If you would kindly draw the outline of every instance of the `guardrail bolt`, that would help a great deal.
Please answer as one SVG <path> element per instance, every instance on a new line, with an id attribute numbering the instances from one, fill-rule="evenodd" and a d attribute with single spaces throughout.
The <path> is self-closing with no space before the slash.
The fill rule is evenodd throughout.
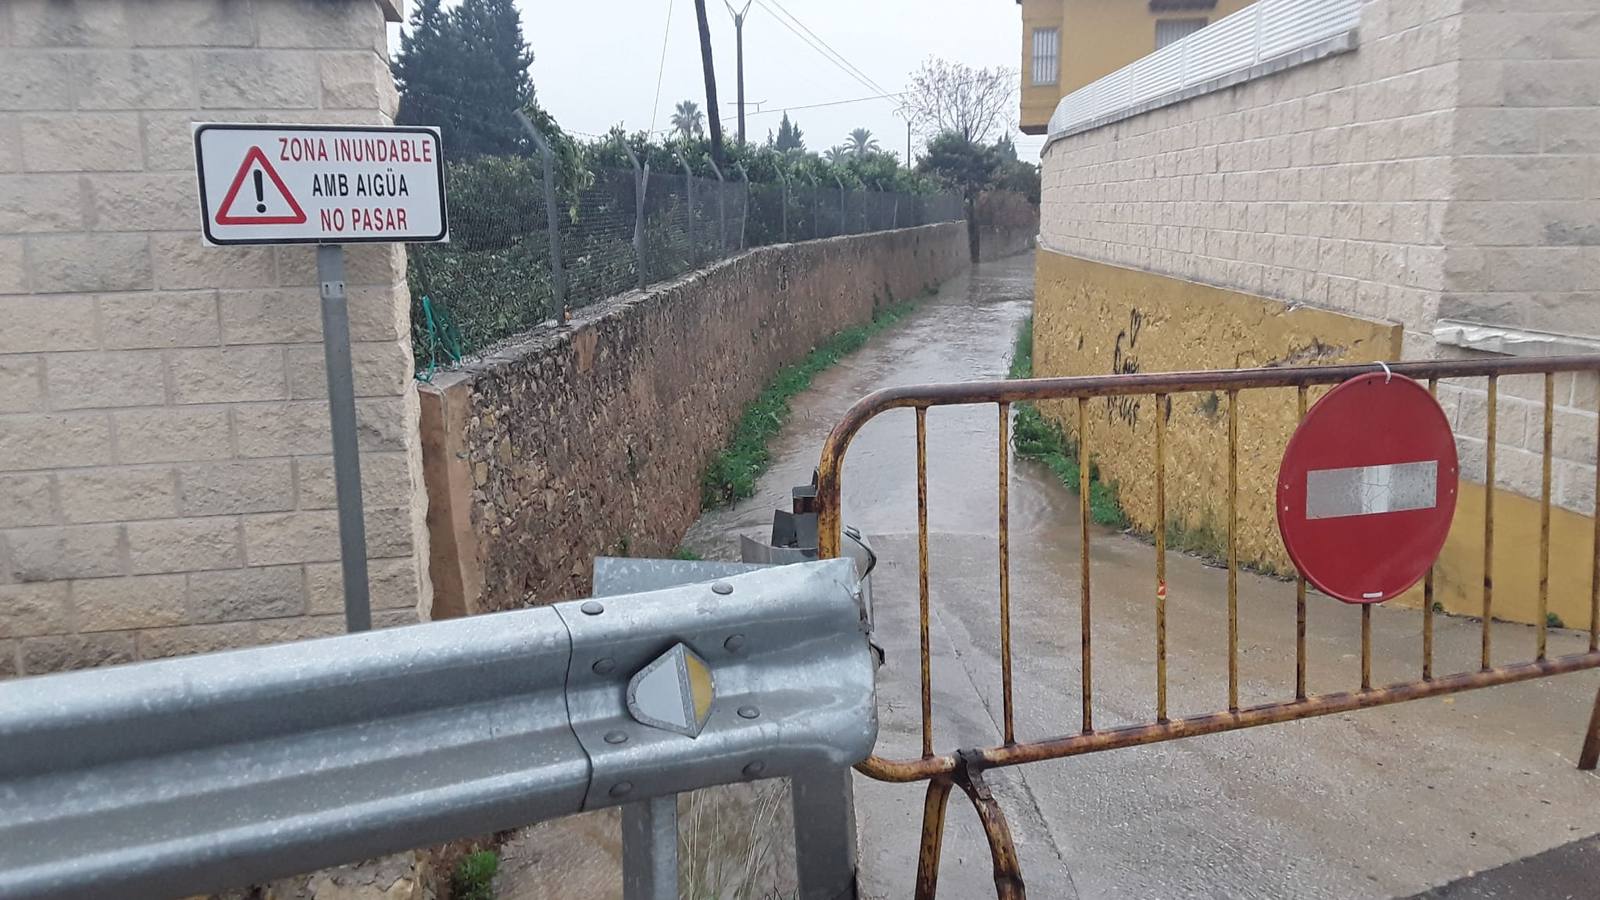
<path id="1" fill-rule="evenodd" d="M 625 743 L 628 739 L 627 734 L 621 731 L 610 731 L 604 735 L 604 740 L 609 744 L 620 744 Z"/>
<path id="2" fill-rule="evenodd" d="M 746 719 L 754 719 L 760 716 L 758 708 L 754 706 L 742 706 L 737 709 L 737 715 Z"/>
<path id="3" fill-rule="evenodd" d="M 614 798 L 625 796 L 633 790 L 633 786 L 631 782 L 627 781 L 622 781 L 613 785 L 609 790 L 609 795 Z"/>
<path id="4" fill-rule="evenodd" d="M 580 609 L 584 614 L 592 616 L 599 615 L 604 612 L 604 606 L 599 602 L 592 599 L 581 604 Z"/>
<path id="5" fill-rule="evenodd" d="M 592 667 L 592 671 L 597 674 L 604 675 L 609 673 L 615 669 L 615 661 L 611 658 L 602 658 L 593 663 Z"/>
<path id="6" fill-rule="evenodd" d="M 763 761 L 758 760 L 750 763 L 745 766 L 742 771 L 746 777 L 754 778 L 759 776 L 764 772 L 765 766 Z"/>
<path id="7" fill-rule="evenodd" d="M 733 586 L 727 582 L 719 581 L 713 583 L 711 587 L 713 592 L 719 595 L 730 595 L 733 591 Z"/>
<path id="8" fill-rule="evenodd" d="M 745 638 L 743 634 L 734 634 L 727 638 L 724 643 L 725 649 L 730 653 L 738 653 L 744 646 L 745 642 Z"/>

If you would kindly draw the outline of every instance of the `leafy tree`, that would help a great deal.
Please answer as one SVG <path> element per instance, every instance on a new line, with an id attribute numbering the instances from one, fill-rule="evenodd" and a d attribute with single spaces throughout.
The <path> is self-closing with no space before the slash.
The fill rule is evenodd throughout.
<path id="1" fill-rule="evenodd" d="M 1023 195 L 1036 208 L 1041 203 L 1041 181 L 1039 165 L 1022 161 L 1018 157 L 1015 146 L 1010 137 L 1006 136 L 996 142 L 995 148 L 1000 158 L 1000 165 L 995 178 L 994 187 Z"/>
<path id="2" fill-rule="evenodd" d="M 827 149 L 823 155 L 824 159 L 829 163 L 837 165 L 843 163 L 853 155 L 846 147 L 840 145 L 836 145 Z"/>
<path id="3" fill-rule="evenodd" d="M 959 132 L 949 131 L 937 135 L 928 142 L 926 153 L 919 161 L 919 170 L 961 191 L 966 208 L 971 258 L 976 263 L 979 255 L 979 231 L 976 219 L 976 199 L 979 193 L 993 185 L 1003 165 L 1003 157 L 998 145 L 987 145 L 968 139 Z"/>
<path id="4" fill-rule="evenodd" d="M 447 159 L 465 160 L 484 155 L 501 155 L 521 152 L 526 138 L 512 113 L 530 106 L 535 95 L 527 69 L 534 57 L 522 34 L 520 17 L 512 0 L 465 0 L 448 14 L 442 10 L 440 0 L 421 0 L 411 19 L 411 29 L 405 36 L 393 70 L 402 95 L 397 123 L 441 126 Z"/>
<path id="5" fill-rule="evenodd" d="M 869 129 L 863 128 L 856 128 L 851 131 L 847 139 L 846 147 L 852 155 L 858 158 L 864 157 L 879 150 L 879 143 L 872 135 Z"/>
<path id="6" fill-rule="evenodd" d="M 782 117 L 776 138 L 773 145 L 778 152 L 804 152 L 805 148 L 801 129 L 789 119 L 786 111 Z"/>
<path id="7" fill-rule="evenodd" d="M 1015 112 L 1016 72 L 1005 67 L 980 69 L 930 56 L 913 75 L 903 99 L 902 113 L 928 138 L 950 132 L 976 144 L 983 144 L 1008 132 Z"/>
<path id="8" fill-rule="evenodd" d="M 671 125 L 685 141 L 699 137 L 703 135 L 704 115 L 695 102 L 691 100 L 685 100 L 678 103 L 671 118 Z"/>

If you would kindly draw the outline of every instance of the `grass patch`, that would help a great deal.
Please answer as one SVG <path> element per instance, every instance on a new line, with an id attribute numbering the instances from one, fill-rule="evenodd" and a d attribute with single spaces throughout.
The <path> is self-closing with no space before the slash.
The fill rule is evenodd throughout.
<path id="1" fill-rule="evenodd" d="M 802 360 L 781 370 L 743 414 L 736 426 L 729 444 L 712 461 L 702 476 L 702 508 L 707 510 L 730 504 L 753 495 L 757 478 L 770 464 L 769 442 L 778 432 L 790 414 L 790 400 L 809 386 L 816 375 L 862 347 L 875 334 L 907 316 L 916 307 L 913 301 L 881 306 L 870 322 L 837 332 L 817 346 Z"/>
<path id="2" fill-rule="evenodd" d="M 1012 440 L 1018 456 L 1043 463 L 1072 491 L 1077 492 L 1080 487 L 1081 472 L 1073 443 L 1069 442 L 1060 426 L 1044 417 L 1034 403 L 1020 402 L 1014 405 L 1015 413 L 1012 426 Z M 1129 520 L 1118 498 L 1117 485 L 1102 479 L 1098 467 L 1091 458 L 1089 466 L 1090 488 L 1089 504 L 1091 519 L 1098 524 L 1119 528 L 1128 528 Z M 1014 379 L 1030 378 L 1033 374 L 1033 320 L 1031 316 L 1023 322 L 1016 338 L 1008 377 Z"/>
<path id="3" fill-rule="evenodd" d="M 672 558 L 677 560 L 692 561 L 702 561 L 703 557 L 691 550 L 680 546 L 674 553 Z"/>
<path id="4" fill-rule="evenodd" d="M 456 900 L 494 900 L 493 880 L 498 870 L 499 859 L 496 851 L 480 851 L 462 858 L 451 875 L 452 897 Z"/>

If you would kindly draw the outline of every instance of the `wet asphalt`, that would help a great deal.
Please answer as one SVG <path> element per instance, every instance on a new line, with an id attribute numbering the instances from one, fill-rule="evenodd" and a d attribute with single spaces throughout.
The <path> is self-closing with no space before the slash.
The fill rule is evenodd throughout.
<path id="1" fill-rule="evenodd" d="M 1336 716 L 1023 766 L 988 773 L 1017 841 L 1030 897 L 1389 897 L 1410 895 L 1451 883 L 1464 892 L 1486 871 L 1523 859 L 1515 892 L 1481 896 L 1566 897 L 1573 883 L 1600 886 L 1594 852 L 1534 856 L 1600 832 L 1600 778 L 1574 767 L 1597 679 L 1589 673 Z M 1033 263 L 1028 255 L 986 264 L 948 283 L 913 314 L 819 377 L 796 401 L 754 498 L 704 516 L 687 534 L 685 546 L 709 558 L 735 558 L 737 535 L 766 536 L 773 508 L 788 507 L 790 487 L 809 480 L 827 431 L 860 396 L 890 385 L 1004 377 L 1017 327 L 1031 310 Z M 1002 718 L 997 613 L 997 412 L 991 406 L 933 409 L 927 417 L 935 750 L 998 745 Z M 1079 557 L 1077 501 L 1038 464 L 1012 458 L 1010 484 L 1015 726 L 1022 742 L 1080 729 Z M 845 519 L 868 533 L 882 559 L 874 581 L 878 639 L 889 655 L 879 680 L 880 755 L 909 759 L 919 753 L 916 502 L 913 413 L 905 409 L 884 414 L 859 432 L 847 457 L 844 478 Z M 1095 528 L 1091 534 L 1095 726 L 1149 722 L 1154 714 L 1153 549 L 1135 537 Z M 1193 558 L 1169 557 L 1169 690 L 1172 716 L 1215 712 L 1226 707 L 1226 573 Z M 1293 696 L 1294 585 L 1244 573 L 1239 581 L 1241 702 L 1246 705 Z M 856 776 L 864 895 L 901 898 L 911 896 L 922 809 L 921 786 L 881 784 Z M 1309 611 L 1310 690 L 1351 690 L 1359 684 L 1358 613 L 1336 601 L 1314 596 Z M 993 897 L 988 855 L 972 810 L 958 790 L 952 798 L 940 877 L 940 897 Z M 1374 613 L 1375 685 L 1416 677 L 1420 624 L 1416 611 L 1380 608 Z M 1479 625 L 1471 620 L 1442 619 L 1435 629 L 1438 671 L 1475 669 Z M 1532 629 L 1496 624 L 1495 644 L 1509 661 L 1531 650 Z M 1552 630 L 1551 655 L 1583 649 L 1579 634 Z"/>

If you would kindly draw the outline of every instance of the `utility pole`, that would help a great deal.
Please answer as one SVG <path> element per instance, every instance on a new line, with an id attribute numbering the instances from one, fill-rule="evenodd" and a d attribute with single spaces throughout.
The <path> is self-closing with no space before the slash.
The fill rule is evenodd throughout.
<path id="1" fill-rule="evenodd" d="M 722 132 L 717 97 L 709 27 L 705 0 L 695 0 L 707 101 L 707 117 L 711 140 L 711 153 L 713 161 L 720 165 L 723 160 Z"/>
<path id="2" fill-rule="evenodd" d="M 743 9 L 736 12 L 731 3 L 724 1 L 734 21 L 736 30 L 738 124 L 738 140 L 741 146 L 746 143 L 745 100 L 743 69 L 743 54 L 742 27 L 752 0 L 747 0 Z"/>

